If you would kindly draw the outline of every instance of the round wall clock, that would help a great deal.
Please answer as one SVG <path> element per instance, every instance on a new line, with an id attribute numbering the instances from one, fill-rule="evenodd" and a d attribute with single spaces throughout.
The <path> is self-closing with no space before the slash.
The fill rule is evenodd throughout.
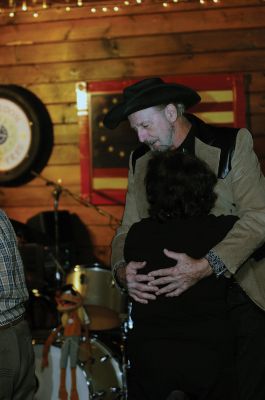
<path id="1" fill-rule="evenodd" d="M 47 163 L 51 153 L 53 145 L 53 127 L 51 119 L 45 106 L 37 96 L 28 90 L 22 87 L 14 85 L 0 85 L 0 186 L 17 186 L 26 183 L 35 178 L 34 172 L 39 174 Z"/>

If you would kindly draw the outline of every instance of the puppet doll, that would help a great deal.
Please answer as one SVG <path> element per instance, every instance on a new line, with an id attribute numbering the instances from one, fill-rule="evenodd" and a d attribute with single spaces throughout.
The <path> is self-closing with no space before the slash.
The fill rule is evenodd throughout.
<path id="1" fill-rule="evenodd" d="M 76 369 L 78 357 L 79 343 L 83 327 L 85 330 L 84 337 L 87 343 L 87 351 L 89 352 L 88 328 L 89 320 L 88 316 L 83 306 L 83 300 L 79 292 L 74 289 L 71 285 L 66 285 L 61 289 L 61 293 L 56 298 L 58 311 L 61 313 L 61 323 L 50 335 L 46 341 L 43 349 L 42 368 L 48 367 L 48 356 L 49 348 L 56 338 L 59 332 L 61 331 L 63 336 L 63 344 L 61 349 L 60 372 L 60 381 L 59 394 L 58 396 L 60 400 L 68 400 L 68 395 L 66 387 L 66 371 L 68 359 L 70 359 L 71 377 L 71 391 L 70 400 L 79 400 L 76 382 Z"/>

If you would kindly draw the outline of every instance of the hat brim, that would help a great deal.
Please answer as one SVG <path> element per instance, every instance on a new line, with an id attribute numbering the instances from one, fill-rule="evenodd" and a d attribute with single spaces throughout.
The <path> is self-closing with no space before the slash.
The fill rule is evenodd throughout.
<path id="1" fill-rule="evenodd" d="M 163 83 L 141 91 L 137 95 L 133 96 L 127 101 L 123 101 L 112 108 L 106 115 L 103 122 L 106 128 L 112 129 L 116 128 L 120 122 L 126 120 L 129 115 L 133 113 L 156 105 L 174 103 L 183 103 L 186 109 L 187 109 L 200 102 L 201 99 L 197 92 L 190 88 L 182 85 L 176 84 Z"/>

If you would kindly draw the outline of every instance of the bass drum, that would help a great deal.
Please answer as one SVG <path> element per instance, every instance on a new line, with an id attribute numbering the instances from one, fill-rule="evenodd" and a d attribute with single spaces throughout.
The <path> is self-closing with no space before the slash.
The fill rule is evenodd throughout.
<path id="1" fill-rule="evenodd" d="M 112 400 L 116 399 L 122 392 L 122 372 L 118 360 L 107 346 L 96 338 L 90 339 L 93 360 L 89 368 L 80 361 L 76 370 L 77 388 L 79 396 L 79 400 L 101 399 Z M 41 368 L 43 345 L 38 344 L 34 346 L 36 369 L 36 375 L 38 384 L 36 393 L 33 400 L 58 400 L 58 396 L 60 377 L 60 360 L 61 350 L 60 346 L 51 346 L 49 354 L 49 366 L 43 370 Z M 71 391 L 71 380 L 70 369 L 68 366 L 66 377 L 66 385 L 69 396 Z"/>

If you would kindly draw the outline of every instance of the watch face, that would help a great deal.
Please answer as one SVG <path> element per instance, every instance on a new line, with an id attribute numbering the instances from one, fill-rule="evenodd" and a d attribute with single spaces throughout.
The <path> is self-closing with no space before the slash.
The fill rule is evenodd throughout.
<path id="1" fill-rule="evenodd" d="M 28 155 L 31 142 L 31 124 L 22 108 L 8 99 L 0 98 L 0 171 L 5 172 L 11 170 L 19 165 Z"/>

